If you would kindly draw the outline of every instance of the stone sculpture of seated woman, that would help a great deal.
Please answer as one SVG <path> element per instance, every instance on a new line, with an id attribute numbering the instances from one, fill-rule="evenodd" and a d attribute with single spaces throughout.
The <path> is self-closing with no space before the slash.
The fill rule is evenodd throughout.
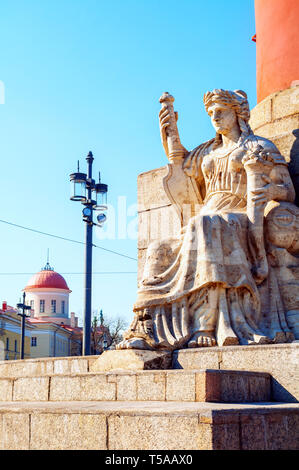
<path id="1" fill-rule="evenodd" d="M 288 342 L 295 339 L 287 321 L 286 313 L 288 309 L 285 305 L 279 276 L 282 272 L 274 258 L 291 256 L 298 272 L 299 234 L 299 209 L 293 204 L 295 194 L 286 162 L 274 144 L 267 139 L 254 135 L 249 125 L 250 112 L 246 93 L 240 90 L 232 91 L 217 89 L 204 95 L 204 104 L 216 132 L 216 137 L 189 152 L 181 145 L 177 127 L 177 114 L 173 110 L 173 98 L 166 93 L 161 98 L 162 108 L 159 115 L 162 141 L 168 159 L 177 169 L 175 178 L 190 178 L 198 190 L 200 209 L 188 222 L 176 239 L 159 241 L 149 246 L 143 277 L 139 287 L 137 300 L 134 306 L 134 319 L 118 348 L 159 349 L 169 349 L 277 342 Z M 275 252 L 276 235 L 280 223 L 284 230 L 283 235 L 278 249 L 285 251 L 283 255 Z M 299 311 L 298 296 L 290 308 L 295 313 Z M 293 277 L 291 282 L 298 287 L 298 279 Z M 292 231 L 286 230 L 292 217 Z M 163 263 L 158 264 L 163 252 Z"/>

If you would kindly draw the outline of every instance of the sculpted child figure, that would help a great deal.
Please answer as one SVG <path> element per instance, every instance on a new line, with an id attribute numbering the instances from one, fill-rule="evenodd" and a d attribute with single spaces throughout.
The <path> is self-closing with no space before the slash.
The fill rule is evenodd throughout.
<path id="1" fill-rule="evenodd" d="M 271 204 L 281 208 L 275 220 L 283 224 L 293 206 L 295 215 L 297 209 L 293 204 L 295 193 L 286 162 L 274 144 L 268 140 L 254 135 L 249 125 L 250 112 L 246 93 L 240 90 L 230 91 L 216 89 L 204 95 L 204 105 L 216 132 L 216 137 L 189 152 L 181 145 L 177 125 L 177 114 L 173 109 L 173 97 L 166 92 L 160 99 L 162 106 L 159 116 L 162 143 L 177 180 L 168 179 L 168 187 L 178 207 L 182 206 L 183 201 L 176 189 L 178 178 L 183 185 L 191 181 L 198 199 L 199 211 L 189 219 L 176 238 L 161 240 L 149 246 L 143 277 L 139 286 L 137 300 L 134 306 L 135 317 L 118 348 L 161 349 L 185 348 L 292 341 L 294 337 L 288 326 L 282 301 L 276 272 L 271 266 L 267 252 L 268 245 L 265 227 L 265 215 L 271 212 Z M 292 241 L 284 239 L 280 248 L 286 251 L 292 245 Z M 294 228 L 292 237 L 298 241 L 298 228 Z"/>

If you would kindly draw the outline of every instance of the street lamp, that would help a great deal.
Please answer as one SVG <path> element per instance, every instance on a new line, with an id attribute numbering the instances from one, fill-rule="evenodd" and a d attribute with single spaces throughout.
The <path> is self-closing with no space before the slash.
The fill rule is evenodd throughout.
<path id="1" fill-rule="evenodd" d="M 100 172 L 99 174 L 99 183 L 95 185 L 96 200 L 96 204 L 93 206 L 95 210 L 106 210 L 107 208 L 107 197 L 108 187 L 107 185 L 100 182 L 101 181 L 100 176 Z"/>
<path id="2" fill-rule="evenodd" d="M 25 330 L 25 319 L 31 315 L 26 315 L 26 310 L 31 310 L 31 307 L 26 305 L 25 303 L 26 295 L 24 291 L 23 296 L 23 303 L 17 303 L 17 308 L 21 311 L 17 314 L 22 317 L 21 324 L 21 342 L 20 355 L 20 359 L 24 359 L 24 348 Z"/>
<path id="3" fill-rule="evenodd" d="M 86 201 L 86 179 L 87 175 L 79 172 L 79 161 L 78 164 L 78 172 L 74 173 L 70 175 L 71 187 L 71 197 L 70 199 L 74 201 L 79 201 L 83 202 Z"/>
<path id="4" fill-rule="evenodd" d="M 85 259 L 85 297 L 84 310 L 83 333 L 83 355 L 90 355 L 91 345 L 91 312 L 92 276 L 92 230 L 94 225 L 102 227 L 106 219 L 106 215 L 102 213 L 97 216 L 97 223 L 93 223 L 93 211 L 97 210 L 105 211 L 107 208 L 107 199 L 108 185 L 101 183 L 100 174 L 98 184 L 92 177 L 92 166 L 94 158 L 92 152 L 89 152 L 86 158 L 88 167 L 87 174 L 80 172 L 78 162 L 78 172 L 70 174 L 71 190 L 71 195 L 70 199 L 74 201 L 79 201 L 85 206 L 82 212 L 83 216 L 83 220 L 86 224 Z"/>

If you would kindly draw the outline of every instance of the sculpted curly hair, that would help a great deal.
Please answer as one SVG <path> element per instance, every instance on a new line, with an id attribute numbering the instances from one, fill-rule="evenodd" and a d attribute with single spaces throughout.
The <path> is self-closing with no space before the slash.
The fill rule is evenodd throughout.
<path id="1" fill-rule="evenodd" d="M 230 91 L 221 89 L 214 89 L 213 91 L 205 93 L 203 100 L 207 112 L 214 103 L 222 104 L 234 110 L 236 114 L 241 133 L 238 143 L 239 146 L 247 147 L 246 139 L 254 134 L 249 124 L 250 113 L 248 100 L 247 99 L 247 94 L 241 90 Z M 203 155 L 210 146 L 213 150 L 222 144 L 222 134 L 216 133 L 216 137 L 195 148 L 185 159 L 183 166 L 184 170 L 188 176 L 197 178 L 201 171 L 201 162 L 200 155 Z"/>
<path id="2" fill-rule="evenodd" d="M 236 112 L 237 118 L 241 133 L 240 140 L 240 144 L 251 134 L 253 133 L 248 122 L 250 117 L 249 102 L 248 104 L 247 95 L 244 91 L 240 90 L 236 90 L 232 91 L 220 89 L 214 89 L 213 91 L 205 93 L 203 100 L 207 113 L 209 109 L 214 103 L 222 104 L 232 109 Z M 220 145 L 222 139 L 220 134 L 216 133 L 216 135 L 214 143 L 213 148 L 215 148 Z"/>

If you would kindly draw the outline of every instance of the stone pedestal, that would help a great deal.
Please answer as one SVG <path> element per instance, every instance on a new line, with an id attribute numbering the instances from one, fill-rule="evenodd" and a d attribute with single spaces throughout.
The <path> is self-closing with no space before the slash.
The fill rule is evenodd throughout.
<path id="1" fill-rule="evenodd" d="M 190 370 L 203 368 L 224 370 L 266 372 L 272 375 L 272 399 L 275 401 L 280 401 L 292 403 L 299 401 L 299 342 L 295 342 L 290 344 L 267 345 L 257 346 L 234 346 L 194 349 L 186 349 L 174 351 L 173 356 L 173 367 L 176 368 Z"/>
<path id="2" fill-rule="evenodd" d="M 166 166 L 143 173 L 139 175 L 137 183 L 138 187 L 138 281 L 142 278 L 146 254 L 146 251 L 150 243 L 156 240 L 161 240 L 161 235 L 166 238 L 180 232 L 181 226 L 181 222 L 177 213 L 166 193 L 163 182 L 168 173 L 168 167 Z"/>
<path id="3" fill-rule="evenodd" d="M 297 363 L 298 344 L 270 347 L 240 347 L 208 348 L 200 350 L 182 350 L 174 354 L 174 365 L 186 368 L 179 370 L 136 370 L 95 372 L 98 356 L 17 361 L 7 361 L 0 363 L 0 450 L 6 450 L 164 450 L 267 450 L 298 449 L 299 403 L 278 403 L 273 401 L 273 382 L 284 380 L 284 387 L 295 393 L 294 374 Z M 277 374 L 279 356 L 285 372 Z M 273 375 L 262 372 L 249 372 L 245 370 L 273 370 Z M 205 370 L 198 370 L 199 365 Z"/>

